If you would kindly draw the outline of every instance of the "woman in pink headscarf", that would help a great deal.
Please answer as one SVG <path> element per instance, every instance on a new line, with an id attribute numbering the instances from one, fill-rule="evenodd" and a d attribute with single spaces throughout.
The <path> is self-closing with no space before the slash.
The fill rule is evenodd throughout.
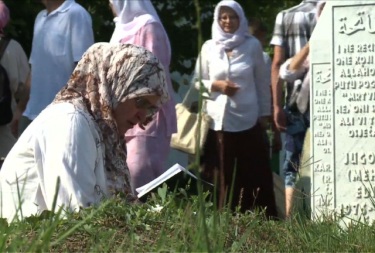
<path id="1" fill-rule="evenodd" d="M 131 179 L 135 188 L 139 187 L 156 178 L 166 170 L 165 165 L 170 149 L 170 141 L 171 135 L 177 131 L 175 107 L 175 103 L 172 97 L 150 121 L 144 130 L 140 126 L 136 126 L 125 133 L 127 152 L 127 162 L 131 175 Z M 171 54 L 171 46 L 166 32 L 159 18 L 155 9 L 149 0 L 140 0 L 136 1 L 128 0 L 110 0 L 110 4 L 114 13 L 116 26 L 111 39 L 109 43 L 127 43 L 142 46 L 152 52 L 161 62 L 165 67 L 169 93 L 173 94 L 173 90 L 168 69 L 170 64 Z"/>

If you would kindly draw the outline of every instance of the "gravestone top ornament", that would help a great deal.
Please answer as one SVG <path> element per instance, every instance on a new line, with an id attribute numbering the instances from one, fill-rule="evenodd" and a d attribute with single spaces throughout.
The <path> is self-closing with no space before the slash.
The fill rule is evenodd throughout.
<path id="1" fill-rule="evenodd" d="M 310 62 L 311 74 L 310 101 L 311 129 L 311 213 L 313 219 L 319 219 L 327 215 L 333 216 L 343 224 L 354 222 L 373 222 L 375 218 L 375 61 L 375 1 L 368 0 L 364 1 L 327 1 L 310 41 Z"/>

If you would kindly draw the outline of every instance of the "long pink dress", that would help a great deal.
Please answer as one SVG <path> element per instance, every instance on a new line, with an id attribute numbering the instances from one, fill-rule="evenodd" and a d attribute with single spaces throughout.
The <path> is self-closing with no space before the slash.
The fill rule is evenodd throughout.
<path id="1" fill-rule="evenodd" d="M 164 105 L 158 113 L 154 116 L 154 120 L 148 124 L 145 130 L 137 126 L 132 129 L 127 131 L 126 135 L 127 151 L 127 163 L 130 171 L 133 184 L 135 188 L 139 187 L 154 179 L 166 170 L 165 164 L 170 150 L 170 142 L 171 134 L 177 131 L 175 103 L 171 95 L 171 100 Z M 121 43 L 128 43 L 143 46 L 154 54 L 161 62 L 165 68 L 170 95 L 174 93 L 170 77 L 169 68 L 171 56 L 169 41 L 162 25 L 158 22 L 149 22 L 138 30 L 134 35 L 125 36 L 121 39 Z"/>

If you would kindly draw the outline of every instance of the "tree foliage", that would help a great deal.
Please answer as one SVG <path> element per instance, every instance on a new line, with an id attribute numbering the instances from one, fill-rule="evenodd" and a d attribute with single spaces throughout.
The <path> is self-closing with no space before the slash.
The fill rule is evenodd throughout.
<path id="1" fill-rule="evenodd" d="M 170 39 L 172 47 L 172 54 L 171 71 L 175 71 L 188 74 L 192 72 L 199 49 L 197 43 L 196 12 L 193 0 L 152 0 L 153 3 L 157 10 Z M 36 16 L 44 7 L 39 0 L 4 0 L 11 12 L 11 22 L 7 27 L 6 32 L 13 38 L 20 42 L 28 55 L 30 54 L 34 21 Z M 265 24 L 268 29 L 269 39 L 271 38 L 275 18 L 278 12 L 297 4 L 302 0 L 238 0 L 244 9 L 247 17 L 255 17 L 261 20 Z M 109 41 L 114 28 L 113 22 L 113 15 L 110 9 L 108 0 L 95 1 L 81 0 L 75 0 L 88 10 L 92 17 L 96 43 L 97 42 Z M 203 40 L 210 39 L 214 7 L 218 0 L 200 0 L 201 12 L 202 31 Z"/>

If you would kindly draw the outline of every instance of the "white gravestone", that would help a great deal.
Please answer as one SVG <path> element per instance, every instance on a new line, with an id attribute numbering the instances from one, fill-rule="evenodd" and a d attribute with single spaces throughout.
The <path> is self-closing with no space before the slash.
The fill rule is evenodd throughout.
<path id="1" fill-rule="evenodd" d="M 311 38 L 310 54 L 311 82 L 310 97 L 311 119 L 311 152 L 313 163 L 311 167 L 311 198 L 312 218 L 318 219 L 326 215 L 332 215 L 345 224 L 350 221 L 373 222 L 375 217 L 375 189 L 375 41 L 375 0 L 366 1 L 328 1 Z"/>

